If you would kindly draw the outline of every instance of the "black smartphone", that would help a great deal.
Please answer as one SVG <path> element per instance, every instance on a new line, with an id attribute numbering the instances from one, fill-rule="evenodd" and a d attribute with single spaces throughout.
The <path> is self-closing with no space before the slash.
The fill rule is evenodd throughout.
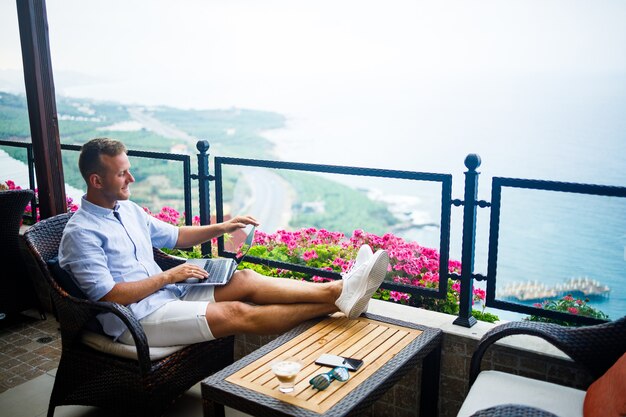
<path id="1" fill-rule="evenodd" d="M 337 355 L 327 354 L 323 354 L 314 362 L 318 365 L 333 367 L 346 367 L 350 371 L 356 371 L 363 365 L 363 361 L 359 359 L 351 358 L 345 358 Z"/>

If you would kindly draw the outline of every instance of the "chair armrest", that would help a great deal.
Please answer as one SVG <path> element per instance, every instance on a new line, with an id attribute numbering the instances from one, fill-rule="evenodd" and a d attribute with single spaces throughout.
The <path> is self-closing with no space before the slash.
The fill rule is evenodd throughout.
<path id="1" fill-rule="evenodd" d="M 626 316 L 621 319 L 611 322 L 591 326 L 571 328 L 555 324 L 526 321 L 518 321 L 506 323 L 493 328 L 482 337 L 477 348 L 472 357 L 470 368 L 470 387 L 474 382 L 479 374 L 483 356 L 488 348 L 497 341 L 507 336 L 524 334 L 540 337 L 565 353 L 573 360 L 583 366 L 594 378 L 598 378 L 616 362 L 626 349 Z"/>
<path id="2" fill-rule="evenodd" d="M 72 310 L 67 320 L 62 320 L 61 323 L 68 323 L 68 321 L 76 317 L 77 310 L 82 311 L 85 323 L 97 314 L 104 313 L 111 313 L 115 315 L 125 324 L 132 336 L 135 344 L 140 373 L 144 375 L 148 373 L 151 366 L 151 362 L 149 352 L 149 347 L 145 333 L 139 321 L 128 307 L 114 302 L 96 301 L 86 300 L 66 295 L 64 302 L 60 305 L 59 314 L 63 314 L 63 309 Z M 71 339 L 78 338 L 79 334 L 83 331 L 84 326 L 77 323 L 78 327 L 71 329 L 65 329 L 62 325 L 62 331 L 69 331 L 68 337 Z"/>
<path id="3" fill-rule="evenodd" d="M 133 338 L 137 352 L 137 358 L 139 365 L 140 373 L 145 376 L 150 371 L 151 363 L 147 338 L 143 328 L 138 320 L 128 307 L 117 303 L 109 302 L 96 302 L 96 304 L 102 304 L 102 311 L 108 311 L 114 314 L 124 322 Z"/>
<path id="4" fill-rule="evenodd" d="M 153 253 L 155 262 L 157 263 L 162 270 L 166 270 L 186 262 L 185 258 L 170 255 L 157 248 L 153 248 Z"/>

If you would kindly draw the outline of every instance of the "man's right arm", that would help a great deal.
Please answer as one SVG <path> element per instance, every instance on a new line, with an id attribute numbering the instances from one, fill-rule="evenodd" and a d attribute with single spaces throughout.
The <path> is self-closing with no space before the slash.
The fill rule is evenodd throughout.
<path id="1" fill-rule="evenodd" d="M 124 282 L 116 283 L 111 290 L 99 300 L 104 301 L 115 302 L 124 305 L 128 305 L 139 301 L 159 290 L 166 285 L 182 281 L 191 278 L 205 279 L 209 274 L 202 268 L 193 264 L 182 264 L 142 280 L 131 282 Z"/>
<path id="2" fill-rule="evenodd" d="M 108 259 L 104 243 L 107 239 L 107 235 L 102 230 L 104 226 L 94 227 L 87 227 L 79 222 L 75 224 L 69 222 L 64 231 L 59 250 L 59 258 L 60 266 L 70 272 L 78 285 L 90 300 L 110 301 L 125 305 L 133 304 L 149 296 L 169 284 L 175 283 L 192 277 L 202 279 L 208 275 L 204 269 L 192 264 L 182 264 L 168 270 L 157 273 L 151 276 L 136 276 L 127 280 L 121 279 L 115 280 L 109 268 Z M 129 255 L 125 262 L 120 263 L 121 250 L 119 241 L 116 245 L 119 251 L 116 255 L 118 262 L 117 268 L 121 270 L 130 268 L 138 261 L 133 254 Z"/>

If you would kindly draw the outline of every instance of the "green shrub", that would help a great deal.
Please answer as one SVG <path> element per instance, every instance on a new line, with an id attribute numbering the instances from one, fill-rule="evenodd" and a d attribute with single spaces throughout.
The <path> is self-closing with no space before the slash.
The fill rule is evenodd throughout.
<path id="1" fill-rule="evenodd" d="M 605 313 L 589 305 L 588 304 L 589 300 L 576 299 L 571 295 L 567 295 L 562 298 L 557 300 L 546 300 L 542 303 L 537 303 L 533 306 L 539 308 L 546 310 L 562 312 L 571 314 L 572 315 L 595 318 L 603 320 L 607 320 L 610 318 Z M 565 320 L 554 319 L 532 315 L 524 319 L 526 320 L 539 322 L 554 323 L 566 326 L 580 326 L 580 324 L 575 323 Z"/>

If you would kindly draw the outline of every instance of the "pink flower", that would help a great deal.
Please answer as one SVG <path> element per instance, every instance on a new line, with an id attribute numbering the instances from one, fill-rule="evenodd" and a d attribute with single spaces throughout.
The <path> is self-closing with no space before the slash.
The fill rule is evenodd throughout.
<path id="1" fill-rule="evenodd" d="M 390 278 L 395 282 L 404 285 L 424 288 L 435 289 L 439 288 L 440 256 L 438 250 L 421 246 L 415 242 L 407 242 L 402 238 L 389 233 L 380 236 L 360 230 L 355 230 L 349 238 L 342 233 L 309 227 L 293 231 L 279 230 L 270 234 L 258 230 L 255 236 L 255 244 L 264 246 L 269 258 L 278 257 L 296 263 L 303 260 L 307 262 L 319 259 L 315 264 L 321 269 L 339 272 L 345 272 L 351 268 L 361 245 L 368 244 L 373 250 L 384 249 L 389 253 L 390 259 L 389 269 L 392 273 Z M 388 299 L 398 302 L 407 303 L 410 295 L 402 292 L 394 292 Z M 462 264 L 458 261 L 450 260 L 448 264 L 448 272 L 459 272 Z M 293 277 L 291 272 L 274 270 L 273 275 Z M 450 291 L 455 291 L 456 300 L 460 289 L 460 283 L 455 283 Z M 484 299 L 484 291 L 480 290 L 474 294 L 476 300 Z M 327 280 L 317 276 L 310 279 L 316 283 Z M 162 210 L 164 218 L 170 218 L 172 214 Z"/>
<path id="2" fill-rule="evenodd" d="M 0 184 L 0 190 L 4 189 L 13 190 L 19 190 L 23 189 L 21 187 L 16 185 L 14 181 L 10 180 L 6 180 L 4 184 L 5 185 Z"/>
<path id="3" fill-rule="evenodd" d="M 573 307 L 570 307 L 567 309 L 569 313 L 574 314 L 578 314 L 579 310 L 577 308 Z"/>
<path id="4" fill-rule="evenodd" d="M 314 276 L 310 279 L 312 279 L 312 281 L 318 283 L 329 282 L 333 281 L 332 279 L 318 276 Z"/>
<path id="5" fill-rule="evenodd" d="M 74 212 L 78 210 L 79 206 L 72 201 L 74 200 L 70 197 L 66 197 L 66 201 L 68 210 L 68 212 Z"/>
<path id="6" fill-rule="evenodd" d="M 317 252 L 313 249 L 314 250 L 306 251 L 304 252 L 302 256 L 303 260 L 306 261 L 307 261 L 318 258 Z"/>
<path id="7" fill-rule="evenodd" d="M 410 279 L 406 277 L 401 277 L 397 276 L 393 278 L 393 282 L 406 285 L 410 285 L 411 283 Z"/>
<path id="8" fill-rule="evenodd" d="M 0 189 L 17 190 L 22 190 L 22 187 L 16 185 L 14 181 L 10 180 L 6 180 L 3 185 L 0 182 Z M 74 212 L 78 210 L 79 206 L 74 203 L 72 197 L 66 197 L 67 212 Z M 24 213 L 31 216 L 33 215 L 31 203 L 29 202 L 25 208 Z M 38 206 L 35 212 L 35 222 L 40 221 L 40 214 Z M 38 188 L 35 188 L 34 191 L 36 200 L 38 197 Z"/>
<path id="9" fill-rule="evenodd" d="M 479 288 L 474 288 L 473 292 L 474 294 L 474 300 L 478 301 L 486 299 L 485 298 L 486 294 L 484 290 Z"/>
<path id="10" fill-rule="evenodd" d="M 390 291 L 390 299 L 396 302 L 407 303 L 409 303 L 408 302 L 410 298 L 410 294 L 401 292 L 394 291 Z"/>

